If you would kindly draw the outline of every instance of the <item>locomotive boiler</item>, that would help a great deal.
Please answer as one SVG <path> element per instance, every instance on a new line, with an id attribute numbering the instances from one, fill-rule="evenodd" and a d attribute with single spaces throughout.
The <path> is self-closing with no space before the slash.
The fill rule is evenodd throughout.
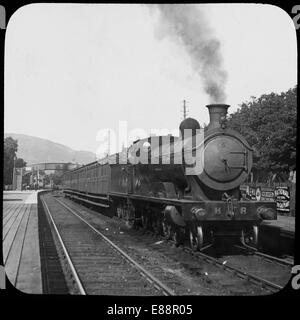
<path id="1" fill-rule="evenodd" d="M 64 191 L 66 196 L 93 206 L 102 208 L 109 214 L 124 218 L 129 225 L 140 226 L 162 234 L 167 238 L 173 238 L 178 245 L 186 239 L 194 250 L 202 250 L 212 244 L 217 237 L 234 237 L 253 246 L 257 246 L 259 225 L 263 219 L 276 219 L 276 202 L 242 201 L 239 187 L 246 179 L 252 169 L 252 149 L 243 136 L 227 127 L 226 115 L 229 105 L 221 104 L 212 104 L 207 106 L 210 118 L 209 125 L 202 130 L 197 120 L 190 118 L 184 119 L 180 125 L 180 137 L 168 136 L 153 136 L 135 141 L 127 151 L 69 172 L 64 175 Z"/>

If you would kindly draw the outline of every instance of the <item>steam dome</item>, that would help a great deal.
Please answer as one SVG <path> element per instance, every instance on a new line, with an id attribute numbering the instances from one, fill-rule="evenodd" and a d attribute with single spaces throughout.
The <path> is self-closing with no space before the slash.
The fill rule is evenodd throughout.
<path id="1" fill-rule="evenodd" d="M 196 130 L 199 129 L 200 129 L 200 125 L 198 121 L 196 119 L 192 118 L 186 118 L 181 122 L 179 127 L 181 135 L 183 136 L 185 128 L 186 129 L 191 129 L 192 131 L 192 132 L 193 137 L 196 133 Z"/>

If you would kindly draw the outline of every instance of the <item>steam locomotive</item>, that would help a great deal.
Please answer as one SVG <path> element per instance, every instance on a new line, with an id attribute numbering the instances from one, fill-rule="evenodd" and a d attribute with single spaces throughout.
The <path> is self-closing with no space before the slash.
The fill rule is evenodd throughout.
<path id="1" fill-rule="evenodd" d="M 229 105 L 221 104 L 212 104 L 207 106 L 210 117 L 210 124 L 202 130 L 197 120 L 189 117 L 180 123 L 180 137 L 168 136 L 153 136 L 135 141 L 127 150 L 113 155 L 65 173 L 63 177 L 63 191 L 66 197 L 101 210 L 111 216 L 115 215 L 124 219 L 129 226 L 137 226 L 154 231 L 174 240 L 177 245 L 187 240 L 194 251 L 203 250 L 214 243 L 217 237 L 234 237 L 253 247 L 257 246 L 259 225 L 264 220 L 277 219 L 275 202 L 249 201 L 242 199 L 239 187 L 246 179 L 252 168 L 252 150 L 244 137 L 237 132 L 228 128 L 226 117 Z"/>

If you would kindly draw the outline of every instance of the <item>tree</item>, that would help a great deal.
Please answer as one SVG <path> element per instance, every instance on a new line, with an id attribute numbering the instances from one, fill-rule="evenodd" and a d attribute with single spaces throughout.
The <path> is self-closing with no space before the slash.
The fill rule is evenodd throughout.
<path id="1" fill-rule="evenodd" d="M 296 144 L 297 122 L 297 88 L 295 87 L 285 92 L 278 94 L 273 93 L 263 95 L 258 98 L 252 97 L 251 101 L 242 104 L 238 110 L 229 116 L 228 121 L 228 126 L 242 134 L 254 149 L 254 171 L 262 178 L 272 174 L 288 174 L 289 171 L 295 169 L 296 163 Z"/>
<path id="2" fill-rule="evenodd" d="M 13 176 L 14 160 L 15 158 L 15 167 L 18 168 L 26 166 L 26 162 L 21 158 L 17 158 L 16 155 L 18 148 L 18 141 L 12 138 L 12 137 L 8 137 L 4 139 L 4 158 L 3 181 L 4 185 L 8 185 L 12 184 L 13 180 Z"/>
<path id="3" fill-rule="evenodd" d="M 15 167 L 18 168 L 22 168 L 26 167 L 26 163 L 27 164 L 22 158 L 17 158 L 15 163 Z"/>
<path id="4" fill-rule="evenodd" d="M 18 146 L 17 141 L 10 137 L 6 137 L 4 141 L 4 168 L 3 175 L 4 179 L 3 180 L 4 185 L 11 184 L 12 184 L 13 175 L 14 159 L 16 156 L 16 154 Z"/>

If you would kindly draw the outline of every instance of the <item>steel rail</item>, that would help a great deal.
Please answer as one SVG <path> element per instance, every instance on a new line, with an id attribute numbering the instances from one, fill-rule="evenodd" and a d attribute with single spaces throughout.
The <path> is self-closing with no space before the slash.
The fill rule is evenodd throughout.
<path id="1" fill-rule="evenodd" d="M 238 245 L 234 245 L 238 248 L 240 248 L 246 250 L 248 249 L 253 251 L 251 252 L 255 255 L 268 259 L 272 261 L 278 262 L 278 263 L 290 266 L 292 266 L 295 264 L 291 261 L 290 261 L 278 258 L 274 256 L 269 255 L 253 249 L 249 246 L 246 248 L 243 247 Z"/>
<path id="2" fill-rule="evenodd" d="M 279 290 L 283 289 L 283 287 L 270 281 L 257 276 L 246 272 L 229 264 L 224 264 L 215 258 L 198 251 L 196 252 L 192 251 L 192 249 L 188 247 L 184 247 L 183 249 L 196 255 L 197 256 L 209 261 L 212 262 L 218 266 L 224 268 L 222 269 L 227 269 L 231 271 L 244 278 L 248 278 L 250 280 L 254 280 L 259 283 L 266 287 L 268 287 L 273 292 L 277 292 L 277 290 Z"/>
<path id="3" fill-rule="evenodd" d="M 94 228 L 91 224 L 84 219 L 71 208 L 67 205 L 61 201 L 57 199 L 54 199 L 58 202 L 74 215 L 91 228 L 97 235 L 101 236 L 103 240 L 104 240 L 123 257 L 129 262 L 149 281 L 158 289 L 162 291 L 165 295 L 169 296 L 173 296 L 175 295 L 174 291 L 165 285 L 163 283 L 150 273 L 138 263 L 135 261 L 126 253 L 114 243 L 104 235 L 98 230 Z"/>
<path id="4" fill-rule="evenodd" d="M 294 263 L 291 261 L 286 260 L 282 259 L 272 256 L 268 255 L 258 251 L 259 252 L 254 252 L 255 255 L 266 258 L 267 259 L 278 262 L 278 263 L 283 264 L 289 266 L 294 266 Z"/>
<path id="5" fill-rule="evenodd" d="M 48 206 L 44 200 L 42 198 L 41 200 L 44 208 L 45 208 L 48 215 L 51 221 L 58 238 L 70 268 L 73 275 L 75 281 L 78 287 L 79 291 L 81 295 L 86 295 L 85 289 L 84 288 L 71 259 L 65 246 L 61 236 L 58 230 L 53 218 L 51 214 Z"/>

